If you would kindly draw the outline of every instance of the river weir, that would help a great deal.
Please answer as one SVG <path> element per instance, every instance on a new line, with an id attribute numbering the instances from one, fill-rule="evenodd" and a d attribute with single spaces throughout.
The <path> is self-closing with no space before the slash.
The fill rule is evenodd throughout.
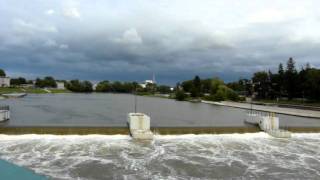
<path id="1" fill-rule="evenodd" d="M 67 136 L 43 135 L 0 135 L 0 158 L 21 166 L 29 168 L 37 173 L 53 179 L 193 179 L 276 179 L 320 179 L 320 173 L 320 134 L 293 134 L 291 139 L 280 139 L 272 138 L 264 133 L 251 133 L 246 134 L 200 135 L 181 135 L 155 136 L 153 142 L 144 142 L 134 141 L 127 135 L 91 135 L 81 136 L 77 135 Z"/>
<path id="2" fill-rule="evenodd" d="M 143 97 L 139 97 L 139 111 L 148 113 L 151 119 L 146 123 L 138 118 L 133 124 L 131 134 L 135 128 L 149 130 L 153 133 L 152 139 L 145 141 L 138 141 L 129 136 L 130 132 L 128 113 L 133 112 L 132 104 L 128 104 L 134 97 L 130 95 L 108 94 L 67 94 L 63 95 L 29 95 L 21 99 L 6 99 L 2 103 L 10 105 L 11 116 L 10 120 L 0 126 L 0 158 L 17 165 L 29 169 L 42 176 L 52 179 L 222 179 L 238 178 L 243 179 L 320 179 L 320 133 L 309 133 L 320 132 L 320 120 L 315 118 L 306 118 L 279 114 L 280 121 L 277 126 L 293 132 L 292 137 L 288 139 L 280 139 L 271 137 L 255 125 L 245 123 L 246 110 L 228 107 L 211 105 L 199 103 L 179 102 L 167 99 Z M 305 134 L 300 132 L 309 132 Z"/>

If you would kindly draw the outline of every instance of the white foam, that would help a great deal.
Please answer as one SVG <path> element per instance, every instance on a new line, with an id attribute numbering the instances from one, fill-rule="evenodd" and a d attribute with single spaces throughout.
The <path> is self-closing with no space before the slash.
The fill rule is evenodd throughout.
<path id="1" fill-rule="evenodd" d="M 34 134 L 14 135 L 0 134 L 0 141 L 3 140 L 37 140 L 42 139 L 53 140 L 57 139 L 58 140 L 65 139 L 72 140 L 76 139 L 81 140 L 91 140 L 89 139 L 96 140 L 102 139 L 117 140 L 127 140 L 131 139 L 129 135 L 102 135 L 98 134 L 82 135 L 63 135 L 41 134 Z M 267 138 L 271 137 L 267 134 L 263 132 L 259 132 L 257 133 L 244 133 L 222 134 L 194 134 L 172 135 L 155 135 L 156 140 L 157 139 L 190 139 L 197 138 L 195 139 L 202 138 L 234 138 L 239 139 L 262 138 Z M 320 133 L 293 133 L 292 136 L 296 138 L 320 138 Z"/>
<path id="2" fill-rule="evenodd" d="M 66 139 L 70 140 L 77 139 L 82 140 L 80 139 L 87 140 L 91 140 L 89 139 L 96 140 L 102 139 L 117 140 L 126 140 L 130 139 L 130 136 L 126 135 L 101 135 L 97 134 L 87 135 L 60 135 L 42 134 L 34 134 L 16 135 L 12 135 L 0 134 L 0 141 L 3 140 L 35 140 L 42 139 L 53 140 L 58 139 L 56 140 Z"/>
<path id="3" fill-rule="evenodd" d="M 81 171 L 80 167 L 93 165 L 97 162 L 106 167 L 114 165 L 123 170 L 111 172 L 116 175 L 123 174 L 122 171 L 133 171 L 143 178 L 165 169 L 170 170 L 171 175 L 175 175 L 179 173 L 179 162 L 199 169 L 203 168 L 203 173 L 206 173 L 206 167 L 215 164 L 229 168 L 235 162 L 247 167 L 247 172 L 258 176 L 270 172 L 266 164 L 288 170 L 297 169 L 303 171 L 299 177 L 303 177 L 304 173 L 309 170 L 319 174 L 316 168 L 304 158 L 312 159 L 316 163 L 320 163 L 319 154 L 316 149 L 320 144 L 320 133 L 304 134 L 294 133 L 292 139 L 285 140 L 272 138 L 263 132 L 259 133 L 231 134 L 219 134 L 215 135 L 211 134 L 197 135 L 192 134 L 180 135 L 157 135 L 154 141 L 150 143 L 144 143 L 132 141 L 130 137 L 126 135 L 11 135 L 0 135 L 0 153 L 1 157 L 14 163 L 31 168 L 37 172 L 56 178 L 61 178 L 70 179 L 75 178 L 71 172 L 76 170 Z M 166 178 L 165 174 L 159 174 L 159 179 Z M 155 166 L 150 169 L 149 166 Z"/>
<path id="4" fill-rule="evenodd" d="M 266 138 L 270 137 L 266 134 L 267 133 L 261 132 L 257 133 L 247 133 L 239 134 L 241 133 L 225 134 L 202 134 L 198 135 L 194 134 L 173 135 L 155 135 L 156 139 L 182 139 L 205 138 L 224 138 L 222 137 L 229 138 L 247 139 L 254 138 Z"/>

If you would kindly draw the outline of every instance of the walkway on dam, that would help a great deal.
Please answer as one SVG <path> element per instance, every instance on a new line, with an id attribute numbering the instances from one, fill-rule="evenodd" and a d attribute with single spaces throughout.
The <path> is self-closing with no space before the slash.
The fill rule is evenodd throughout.
<path id="1" fill-rule="evenodd" d="M 272 112 L 282 114 L 297 116 L 313 118 L 320 118 L 320 111 L 309 110 L 297 109 L 291 108 L 287 108 L 272 106 L 258 105 L 252 104 L 252 107 L 250 103 L 243 103 L 226 101 L 218 102 L 206 101 L 202 101 L 203 103 L 216 105 L 223 106 L 233 107 L 237 108 L 248 109 L 250 110 L 251 108 L 254 110 L 269 112 Z"/>

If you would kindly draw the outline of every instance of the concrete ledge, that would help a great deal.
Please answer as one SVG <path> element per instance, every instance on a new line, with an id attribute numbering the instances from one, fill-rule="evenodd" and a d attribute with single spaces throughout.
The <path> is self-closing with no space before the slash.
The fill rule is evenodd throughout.
<path id="1" fill-rule="evenodd" d="M 0 134 L 18 135 L 25 134 L 42 134 L 65 135 L 86 135 L 91 134 L 112 135 L 120 134 L 125 135 L 129 135 L 129 129 L 126 127 L 0 127 Z M 241 133 L 249 133 L 260 132 L 259 127 L 154 127 L 150 130 L 156 134 L 165 135 L 193 134 L 218 134 Z M 320 133 L 320 127 L 290 127 L 285 129 L 292 132 L 307 133 L 315 132 Z"/>

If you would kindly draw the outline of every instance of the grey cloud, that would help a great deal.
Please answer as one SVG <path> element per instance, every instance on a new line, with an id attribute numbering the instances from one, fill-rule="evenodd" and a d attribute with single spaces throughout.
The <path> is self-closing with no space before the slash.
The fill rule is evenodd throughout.
<path id="1" fill-rule="evenodd" d="M 220 76 L 226 80 L 236 80 L 240 77 L 249 77 L 255 70 L 275 70 L 280 62 L 284 62 L 292 55 L 298 62 L 298 66 L 309 61 L 313 65 L 320 66 L 318 59 L 320 46 L 319 41 L 301 38 L 297 40 L 291 40 L 296 35 L 293 28 L 301 24 L 304 19 L 297 19 L 288 21 L 246 24 L 240 27 L 232 28 L 222 28 L 217 25 L 208 26 L 203 24 L 202 19 L 190 20 L 165 17 L 156 11 L 148 17 L 144 16 L 143 12 L 124 7 L 115 12 L 107 8 L 103 11 L 97 7 L 93 13 L 91 5 L 81 0 L 76 6 L 69 5 L 65 6 L 51 1 L 52 7 L 45 5 L 35 7 L 37 12 L 41 12 L 44 17 L 38 17 L 38 13 L 31 13 L 26 17 L 22 17 L 10 8 L 5 14 L 11 21 L 7 27 L 0 30 L 0 56 L 1 66 L 14 74 L 24 74 L 30 77 L 52 75 L 62 79 L 80 78 L 90 80 L 141 80 L 150 78 L 154 71 L 157 75 L 159 82 L 174 84 L 179 81 L 191 78 L 197 74 L 205 77 Z M 100 6 L 113 6 L 113 3 L 99 1 Z M 66 14 L 66 9 L 71 10 Z"/>

